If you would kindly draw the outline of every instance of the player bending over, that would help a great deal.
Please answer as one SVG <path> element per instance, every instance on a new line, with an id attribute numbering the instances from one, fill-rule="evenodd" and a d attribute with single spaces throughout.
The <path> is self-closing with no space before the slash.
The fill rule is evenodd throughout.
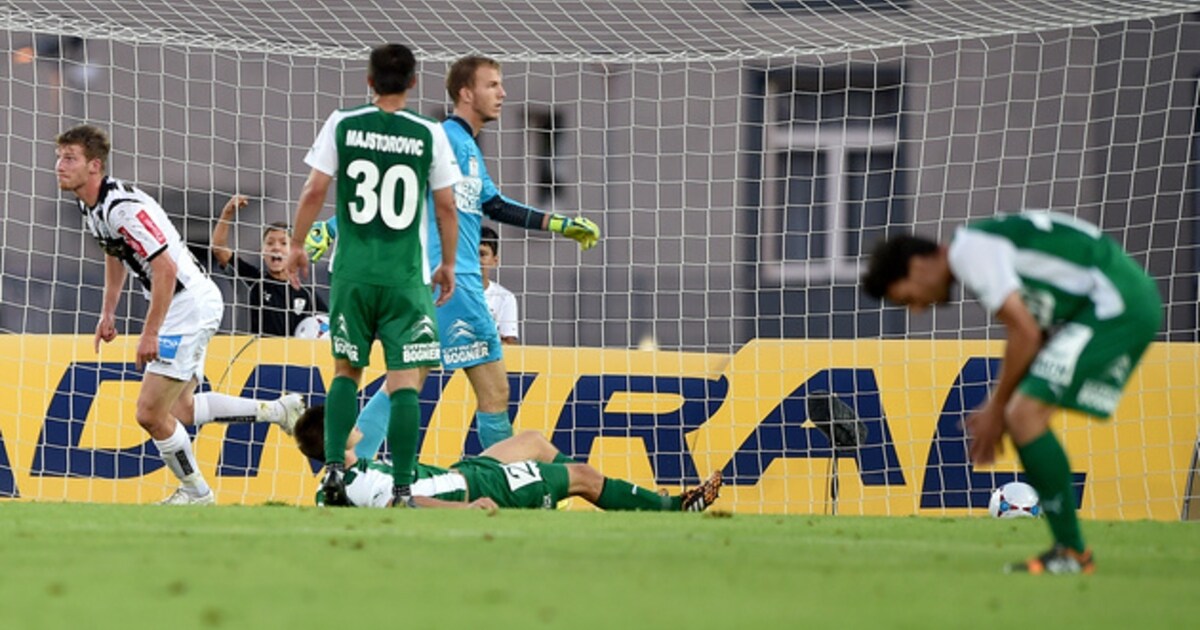
<path id="1" fill-rule="evenodd" d="M 413 488 L 413 502 L 420 507 L 468 508 L 536 508 L 553 509 L 561 499 L 578 496 L 605 510 L 680 511 L 704 511 L 718 498 L 722 480 L 720 471 L 715 472 L 707 481 L 678 495 L 671 496 L 645 489 L 624 480 L 606 477 L 590 465 L 576 462 L 561 453 L 539 433 L 528 431 L 494 444 L 477 457 L 464 458 L 447 469 L 417 462 Z M 351 505 L 359 507 L 389 507 L 392 502 L 392 466 L 384 462 L 357 458 L 354 447 L 363 434 L 356 427 L 348 438 L 346 450 L 346 493 Z M 301 453 L 320 462 L 324 459 L 324 406 L 310 407 L 300 418 L 295 429 L 295 438 Z M 323 503 L 323 492 L 317 491 L 317 504 Z"/>
<path id="2" fill-rule="evenodd" d="M 970 456 L 976 465 L 991 465 L 1006 433 L 1013 439 L 1029 483 L 1037 490 L 1055 542 L 1052 548 L 1039 556 L 1007 566 L 1008 571 L 1039 573 L 1091 573 L 1094 568 L 1093 555 L 1084 542 L 1077 519 L 1070 464 L 1064 449 L 1049 427 L 1050 417 L 1060 408 L 1076 410 L 1105 421 L 1114 411 L 1126 382 L 1163 322 L 1161 299 L 1153 279 L 1116 244 L 1095 226 L 1064 214 L 1031 212 L 977 221 L 959 229 L 948 246 L 907 234 L 889 239 L 874 250 L 863 283 L 866 293 L 906 305 L 915 312 L 948 299 L 950 287 L 957 279 L 1006 327 L 1007 339 L 999 379 L 985 405 L 970 415 L 966 423 L 971 437 Z"/>

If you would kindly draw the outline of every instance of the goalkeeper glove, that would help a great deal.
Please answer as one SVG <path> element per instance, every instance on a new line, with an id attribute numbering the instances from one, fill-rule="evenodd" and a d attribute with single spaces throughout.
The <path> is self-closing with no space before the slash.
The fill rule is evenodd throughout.
<path id="1" fill-rule="evenodd" d="M 313 224 L 306 237 L 304 247 L 306 253 L 309 259 L 313 262 L 318 261 L 328 250 L 334 237 L 330 232 L 326 221 L 318 221 Z"/>
<path id="2" fill-rule="evenodd" d="M 578 242 L 582 250 L 587 250 L 595 246 L 600 238 L 600 232 L 598 226 L 592 221 L 584 217 L 571 218 L 558 214 L 552 214 L 550 218 L 548 227 L 549 231 L 559 233 Z"/>

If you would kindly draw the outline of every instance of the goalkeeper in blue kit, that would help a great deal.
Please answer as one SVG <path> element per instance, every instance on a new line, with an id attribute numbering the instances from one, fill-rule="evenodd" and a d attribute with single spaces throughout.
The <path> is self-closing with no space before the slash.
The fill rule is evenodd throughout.
<path id="1" fill-rule="evenodd" d="M 475 423 L 484 449 L 513 434 L 508 412 L 509 388 L 499 333 L 487 307 L 478 253 L 483 215 L 513 226 L 559 233 L 578 242 L 583 251 L 595 247 L 600 237 L 599 227 L 588 219 L 545 213 L 503 197 L 488 174 L 476 137 L 485 123 L 498 119 L 505 96 L 499 62 L 484 56 L 467 56 L 453 63 L 446 78 L 446 88 L 454 104 L 454 114 L 442 123 L 464 178 L 453 187 L 458 213 L 458 243 L 455 268 L 456 290 L 447 303 L 436 308 L 442 349 L 442 365 L 446 370 L 465 369 L 478 401 Z M 388 394 L 381 388 L 361 412 L 357 423 L 364 435 L 356 450 L 360 458 L 371 459 L 383 442 L 388 412 Z M 337 235 L 337 219 L 315 223 L 305 243 L 311 259 L 315 262 L 327 252 Z M 427 255 L 435 264 L 441 257 L 441 243 L 431 238 Z"/>

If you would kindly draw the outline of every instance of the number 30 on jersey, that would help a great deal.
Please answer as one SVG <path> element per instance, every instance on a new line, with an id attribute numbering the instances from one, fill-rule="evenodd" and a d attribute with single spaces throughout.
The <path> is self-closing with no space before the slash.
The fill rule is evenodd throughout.
<path id="1" fill-rule="evenodd" d="M 359 224 L 371 223 L 378 213 L 386 226 L 395 230 L 404 230 L 412 224 L 417 214 L 420 190 L 416 171 L 408 164 L 394 164 L 383 173 L 381 182 L 379 167 L 372 161 L 365 159 L 356 159 L 347 166 L 346 174 L 357 183 L 355 190 L 356 199 L 347 204 L 352 222 Z M 402 198 L 400 204 L 395 203 L 398 187 Z"/>

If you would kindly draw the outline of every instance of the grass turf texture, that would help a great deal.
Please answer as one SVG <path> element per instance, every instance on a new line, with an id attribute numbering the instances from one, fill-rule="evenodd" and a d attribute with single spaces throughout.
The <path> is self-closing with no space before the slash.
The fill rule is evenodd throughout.
<path id="1" fill-rule="evenodd" d="M 1200 615 L 1200 529 L 1195 524 L 1150 522 L 1085 522 L 1085 533 L 1098 554 L 1098 573 L 1092 576 L 1046 577 L 1003 575 L 1001 565 L 1049 546 L 1045 523 L 1031 520 L 774 516 L 509 511 L 490 517 L 478 511 L 400 511 L 269 507 L 174 507 L 0 502 L 0 628 L 180 628 L 457 627 L 683 628 L 790 627 L 900 628 L 1025 626 L 1106 628 L 1189 627 Z"/>

